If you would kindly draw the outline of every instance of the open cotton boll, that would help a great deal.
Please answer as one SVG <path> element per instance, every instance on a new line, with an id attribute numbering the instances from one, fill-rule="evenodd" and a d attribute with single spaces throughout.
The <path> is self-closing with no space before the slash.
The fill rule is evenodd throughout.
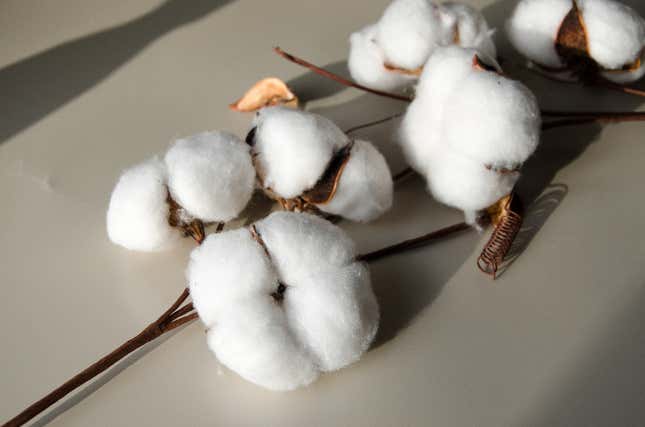
<path id="1" fill-rule="evenodd" d="M 320 210 L 330 214 L 342 216 L 353 221 L 365 222 L 370 221 L 382 215 L 391 207 L 393 196 L 393 183 L 390 170 L 382 154 L 369 141 L 355 140 L 351 150 L 350 157 L 342 172 L 337 189 L 333 197 L 329 202 L 316 205 Z"/>
<path id="2" fill-rule="evenodd" d="M 436 147 L 441 141 L 444 124 L 444 109 L 447 104 L 447 98 L 454 93 L 464 93 L 459 91 L 459 86 L 464 79 L 473 72 L 473 65 L 472 60 L 476 52 L 470 49 L 464 49 L 457 46 L 453 46 L 438 49 L 428 61 L 420 77 L 415 99 L 408 108 L 401 123 L 398 140 L 402 147 L 406 159 L 412 168 L 423 175 Z"/>
<path id="3" fill-rule="evenodd" d="M 565 66 L 557 52 L 555 46 L 555 41 L 562 22 L 572 7 L 572 0 L 520 0 L 506 23 L 506 32 L 513 46 L 524 56 L 541 65 L 554 68 L 559 68 Z"/>
<path id="4" fill-rule="evenodd" d="M 490 29 L 485 19 L 481 13 L 470 5 L 458 3 L 446 3 L 439 6 L 439 13 L 445 28 L 451 29 L 447 36 L 448 40 L 444 41 L 443 45 L 457 44 L 462 47 L 469 48 L 475 48 L 481 53 L 491 58 L 496 58 L 496 48 L 493 42 L 492 37 L 494 31 Z"/>
<path id="5" fill-rule="evenodd" d="M 180 238 L 180 232 L 169 225 L 169 206 L 167 201 L 168 191 L 166 185 L 166 173 L 165 164 L 155 157 L 125 171 L 119 179 L 112 193 L 107 214 L 107 230 L 109 238 L 115 243 L 131 250 L 148 251 L 158 251 L 168 248 Z"/>
<path id="6" fill-rule="evenodd" d="M 359 359 L 372 341 L 378 325 L 378 308 L 370 284 L 369 273 L 364 265 L 355 261 L 354 245 L 342 230 L 322 219 L 306 214 L 278 212 L 255 224 L 257 239 L 248 228 L 210 235 L 201 246 L 193 251 L 187 271 L 191 294 L 200 317 L 208 328 L 208 345 L 222 363 L 248 380 L 272 390 L 291 390 L 311 383 L 323 372 L 339 369 Z"/>
<path id="7" fill-rule="evenodd" d="M 639 79 L 645 72 L 637 61 L 641 57 L 645 43 L 645 21 L 630 7 L 612 0 L 565 0 L 522 0 L 518 4 L 507 23 L 506 28 L 511 42 L 519 52 L 539 65 L 557 69 L 568 68 L 567 59 L 558 53 L 559 35 L 568 14 L 577 9 L 582 26 L 580 31 L 586 47 L 584 54 L 598 65 L 600 75 L 610 80 L 620 83 L 626 83 Z"/>
<path id="8" fill-rule="evenodd" d="M 359 31 L 354 33 L 350 37 L 350 50 L 348 60 L 348 68 L 353 79 L 358 83 L 371 88 L 387 91 L 394 91 L 411 86 L 418 77 L 388 70 L 384 65 L 386 61 L 382 48 L 376 43 L 375 38 L 377 29 L 376 25 L 370 25 Z"/>
<path id="9" fill-rule="evenodd" d="M 166 154 L 165 161 L 168 171 L 168 183 L 171 195 L 189 214 L 202 220 L 224 222 L 235 218 L 245 208 L 253 192 L 255 183 L 255 174 L 248 146 L 234 134 L 219 132 L 206 132 L 176 141 Z"/>
<path id="10" fill-rule="evenodd" d="M 258 172 L 265 188 L 269 188 L 280 196 L 287 199 L 298 196 L 315 185 L 324 172 L 334 153 L 349 143 L 349 138 L 332 122 L 323 116 L 282 107 L 269 107 L 259 111 L 254 121 L 255 132 L 253 149 Z"/>

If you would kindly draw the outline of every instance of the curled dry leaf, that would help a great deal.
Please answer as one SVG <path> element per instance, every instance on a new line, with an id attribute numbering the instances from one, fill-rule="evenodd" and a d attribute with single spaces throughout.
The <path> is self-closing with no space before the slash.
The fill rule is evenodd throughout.
<path id="1" fill-rule="evenodd" d="M 229 106 L 232 110 L 242 112 L 248 112 L 255 111 L 268 106 L 282 105 L 294 108 L 298 108 L 298 98 L 294 95 L 283 81 L 275 77 L 271 77 L 260 80 L 256 83 L 237 101 Z"/>

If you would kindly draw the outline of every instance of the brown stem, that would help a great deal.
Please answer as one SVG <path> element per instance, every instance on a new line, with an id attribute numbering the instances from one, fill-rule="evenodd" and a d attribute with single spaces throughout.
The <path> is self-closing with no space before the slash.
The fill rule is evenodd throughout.
<path id="1" fill-rule="evenodd" d="M 627 94 L 636 95 L 636 96 L 645 97 L 645 91 L 630 87 L 625 86 L 604 80 L 600 80 L 595 83 L 598 86 L 608 89 Z"/>
<path id="2" fill-rule="evenodd" d="M 395 184 L 402 181 L 414 174 L 414 170 L 412 168 L 408 167 L 393 176 L 393 180 Z"/>
<path id="3" fill-rule="evenodd" d="M 94 378 L 134 351 L 164 334 L 179 327 L 187 324 L 198 318 L 192 303 L 188 303 L 180 308 L 181 304 L 189 297 L 189 291 L 186 287 L 176 300 L 156 321 L 151 323 L 137 335 L 124 343 L 116 349 L 73 377 L 41 399 L 34 403 L 2 426 L 5 427 L 14 427 L 23 425 L 63 398 L 72 391 Z M 469 228 L 464 222 L 452 226 L 369 253 L 358 255 L 356 259 L 365 262 L 371 262 L 415 248 L 422 247 L 436 240 Z"/>
<path id="4" fill-rule="evenodd" d="M 548 130 L 561 127 L 579 125 L 593 123 L 611 123 L 634 122 L 638 122 L 645 121 L 645 113 L 626 113 L 624 114 L 608 114 L 601 116 L 585 116 L 581 115 L 573 118 L 566 118 L 543 123 L 542 126 L 542 130 Z"/>
<path id="5" fill-rule="evenodd" d="M 355 126 L 343 132 L 348 135 L 356 131 L 366 128 L 378 125 L 392 120 L 402 116 L 404 113 L 400 112 L 382 119 Z"/>
<path id="6" fill-rule="evenodd" d="M 320 75 L 337 82 L 345 86 L 354 88 L 377 95 L 406 102 L 412 102 L 411 98 L 406 96 L 373 89 L 359 84 L 315 65 L 300 58 L 283 51 L 280 47 L 275 47 L 274 50 L 280 56 L 292 62 L 302 66 Z"/>
<path id="7" fill-rule="evenodd" d="M 574 118 L 588 118 L 611 119 L 628 119 L 632 118 L 636 119 L 645 120 L 645 112 L 615 112 L 607 111 L 603 112 L 597 111 L 575 111 L 571 112 L 551 110 L 541 110 L 541 115 L 545 117 Z"/>
<path id="8" fill-rule="evenodd" d="M 416 238 L 410 239 L 397 244 L 386 247 L 369 253 L 358 255 L 356 259 L 360 261 L 371 262 L 412 249 L 422 247 L 434 241 L 455 233 L 463 231 L 471 228 L 471 226 L 463 222 L 450 226 L 441 229 Z"/>
<path id="9" fill-rule="evenodd" d="M 165 333 L 188 322 L 184 318 L 169 322 L 169 318 L 173 313 L 187 298 L 189 294 L 188 289 L 184 289 L 177 299 L 158 319 L 147 326 L 138 334 L 124 343 L 113 351 L 74 376 L 41 399 L 34 403 L 2 426 L 9 427 L 21 426 L 38 415 L 74 390 L 97 376 L 131 353 Z"/>

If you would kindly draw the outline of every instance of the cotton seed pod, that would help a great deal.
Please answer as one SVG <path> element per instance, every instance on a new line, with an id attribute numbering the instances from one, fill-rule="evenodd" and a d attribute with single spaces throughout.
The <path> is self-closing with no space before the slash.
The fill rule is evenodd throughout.
<path id="1" fill-rule="evenodd" d="M 251 146 L 259 182 L 269 196 L 276 199 L 289 209 L 305 210 L 311 208 L 356 221 L 369 221 L 383 214 L 391 207 L 393 188 L 391 174 L 383 156 L 369 142 L 349 139 L 336 125 L 322 116 L 281 107 L 274 107 L 261 110 L 256 117 L 253 129 L 246 140 Z"/>
<path id="2" fill-rule="evenodd" d="M 168 171 L 168 185 L 172 198 L 190 215 L 204 221 L 226 222 L 238 216 L 248 203 L 253 192 L 255 183 L 255 174 L 248 146 L 238 137 L 230 133 L 218 131 L 214 132 L 206 132 L 176 141 L 164 156 Z"/>
<path id="3" fill-rule="evenodd" d="M 559 78 L 588 80 L 600 77 L 618 83 L 626 83 L 638 80 L 645 74 L 643 59 L 645 43 L 645 21 L 631 8 L 621 3 L 611 0 L 522 0 L 517 5 L 506 25 L 506 29 L 511 42 L 518 51 L 545 72 Z"/>
<path id="4" fill-rule="evenodd" d="M 358 82 L 372 88 L 390 90 L 408 86 L 416 80 L 423 66 L 437 47 L 457 44 L 464 47 L 474 47 L 492 57 L 496 55 L 495 47 L 491 38 L 492 33 L 482 15 L 476 10 L 466 4 L 450 3 L 439 5 L 427 0 L 394 0 L 386 9 L 383 15 L 377 23 L 353 34 L 350 38 L 350 52 L 348 65 L 353 78 Z"/>
<path id="5" fill-rule="evenodd" d="M 171 247 L 181 236 L 180 231 L 169 224 L 170 208 L 168 203 L 167 178 L 167 172 L 164 163 L 155 157 L 127 170 L 121 175 L 112 193 L 107 214 L 107 230 L 109 238 L 115 243 L 131 250 L 148 251 L 159 251 Z"/>
<path id="6" fill-rule="evenodd" d="M 311 215 L 277 211 L 250 227 L 211 235 L 191 253 L 187 276 L 194 305 L 207 330 L 208 346 L 222 363 L 247 380 L 271 390 L 290 390 L 310 384 L 322 373 L 337 370 L 357 361 L 368 348 L 377 331 L 379 316 L 377 303 L 371 288 L 369 273 L 365 265 L 355 261 L 354 243 L 341 229 L 322 219 Z"/>
<path id="7" fill-rule="evenodd" d="M 474 221 L 476 211 L 483 210 L 510 192 L 520 175 L 519 169 L 535 150 L 539 141 L 541 119 L 536 99 L 525 86 L 502 75 L 498 65 L 475 50 L 456 47 L 439 48 L 428 62 L 419 82 L 417 96 L 408 109 L 402 121 L 399 138 L 409 164 L 427 179 L 430 191 L 439 201 L 464 211 L 469 221 Z"/>

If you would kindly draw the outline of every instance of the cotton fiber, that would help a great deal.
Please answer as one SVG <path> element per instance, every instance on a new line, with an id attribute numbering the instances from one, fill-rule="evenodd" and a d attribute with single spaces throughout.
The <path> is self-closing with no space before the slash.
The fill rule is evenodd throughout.
<path id="1" fill-rule="evenodd" d="M 393 196 L 393 183 L 390 170 L 382 154 L 368 141 L 356 140 L 353 144 L 348 161 L 339 180 L 338 187 L 333 197 L 329 202 L 316 205 L 319 209 L 327 213 L 341 216 L 353 221 L 366 222 L 376 219 L 391 208 Z"/>
<path id="2" fill-rule="evenodd" d="M 255 174 L 248 146 L 236 136 L 226 132 L 217 131 L 201 133 L 184 139 L 177 140 L 164 156 L 169 178 L 168 183 L 171 195 L 190 215 L 205 221 L 225 222 L 237 217 L 247 204 L 253 192 L 255 183 Z"/>
<path id="3" fill-rule="evenodd" d="M 476 48 L 488 56 L 496 57 L 496 50 L 491 37 L 492 33 L 481 13 L 468 5 L 456 3 L 436 4 L 428 0 L 394 0 L 386 9 L 378 22 L 350 36 L 350 52 L 348 65 L 353 78 L 358 82 L 367 86 L 383 90 L 390 90 L 408 86 L 416 80 L 420 70 L 438 47 L 452 45 Z"/>
<path id="4" fill-rule="evenodd" d="M 168 248 L 181 237 L 180 231 L 169 225 L 169 206 L 167 200 L 168 193 L 166 185 L 167 175 L 164 163 L 155 157 L 125 171 L 119 179 L 112 193 L 107 214 L 107 230 L 109 238 L 115 243 L 131 250 L 148 251 L 158 251 Z"/>
<path id="5" fill-rule="evenodd" d="M 598 65 L 600 76 L 619 83 L 625 83 L 637 80 L 645 73 L 642 61 L 643 49 L 645 45 L 645 21 L 631 8 L 621 3 L 611 0 L 577 0 L 575 4 L 580 14 L 583 25 L 587 48 L 586 54 Z M 513 45 L 521 54 L 540 66 L 547 67 L 547 71 L 555 71 L 569 68 L 564 58 L 560 57 L 556 49 L 556 41 L 562 24 L 565 18 L 574 7 L 573 0 L 522 0 L 517 5 L 506 25 L 506 30 Z"/>
<path id="6" fill-rule="evenodd" d="M 379 317 L 377 303 L 371 288 L 369 273 L 365 265 L 355 261 L 354 244 L 341 229 L 322 219 L 311 215 L 277 211 L 250 229 L 245 228 L 211 235 L 192 252 L 187 274 L 191 295 L 199 315 L 207 328 L 207 343 L 221 362 L 247 380 L 272 390 L 290 390 L 310 384 L 323 372 L 334 371 L 357 361 L 369 346 L 377 330 Z"/>
<path id="7" fill-rule="evenodd" d="M 519 168 L 534 152 L 539 141 L 540 114 L 536 99 L 524 85 L 500 75 L 499 66 L 474 50 L 455 47 L 439 48 L 429 61 L 420 79 L 416 98 L 408 108 L 401 125 L 399 139 L 406 157 L 412 167 L 426 177 L 429 189 L 435 198 L 441 202 L 464 211 L 470 223 L 474 220 L 477 211 L 483 210 L 510 192 L 520 175 Z"/>
<path id="8" fill-rule="evenodd" d="M 352 141 L 332 122 L 320 115 L 279 107 L 261 109 L 255 121 L 255 131 L 251 141 L 255 164 L 262 185 L 268 193 L 284 199 L 302 198 L 324 212 L 341 216 L 354 221 L 369 221 L 381 215 L 391 207 L 393 187 L 391 174 L 384 158 L 373 145 L 366 141 Z M 322 179 L 328 176 L 339 156 L 343 156 L 343 150 L 349 150 L 349 157 L 343 162 L 344 166 L 332 178 L 337 184 L 329 199 L 322 202 L 318 200 L 310 201 L 308 192 L 317 189 Z"/>

